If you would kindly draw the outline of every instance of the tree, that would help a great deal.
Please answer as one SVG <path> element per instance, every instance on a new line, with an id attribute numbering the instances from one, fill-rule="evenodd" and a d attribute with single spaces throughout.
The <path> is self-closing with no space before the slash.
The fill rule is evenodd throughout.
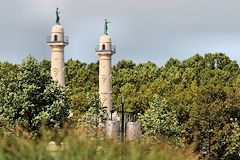
<path id="1" fill-rule="evenodd" d="M 22 63 L 19 67 L 19 74 L 17 75 L 16 80 L 12 82 L 7 85 L 1 85 L 1 97 L 0 116 L 6 117 L 11 124 L 18 125 L 23 128 L 30 132 L 37 133 L 42 125 L 45 125 L 50 128 L 55 128 L 62 127 L 66 121 L 69 113 L 69 106 L 68 99 L 65 93 L 64 88 L 60 87 L 57 83 L 52 80 L 49 74 L 45 72 L 45 70 L 40 67 L 40 65 L 33 57 L 29 56 Z"/>
<path id="2" fill-rule="evenodd" d="M 225 159 L 230 160 L 238 160 L 240 156 L 240 127 L 237 119 L 231 119 L 231 123 L 232 122 L 230 126 L 231 126 L 232 130 L 231 131 L 230 136 L 227 137 L 225 142 L 223 143 L 227 146 L 225 156 L 224 154 Z"/>
<path id="3" fill-rule="evenodd" d="M 15 80 L 16 78 L 17 73 L 19 72 L 18 70 L 18 66 L 7 62 L 1 63 L 0 61 L 0 79 L 2 83 L 7 85 L 8 84 Z"/>
<path id="4" fill-rule="evenodd" d="M 148 110 L 146 110 L 144 114 L 140 115 L 139 114 L 139 119 L 142 124 L 143 130 L 146 134 L 152 137 L 159 135 L 166 136 L 166 137 L 175 139 L 175 140 L 181 136 L 181 127 L 178 122 L 176 109 L 166 101 L 161 99 L 157 96 L 156 95 L 154 99 L 151 103 L 150 101 L 150 106 Z"/>
<path id="5" fill-rule="evenodd" d="M 97 136 L 97 133 L 104 127 L 100 125 L 103 124 L 103 121 L 109 118 L 108 117 L 106 110 L 107 109 L 104 109 L 100 102 L 99 95 L 98 93 L 92 93 L 94 94 L 87 93 L 88 105 L 89 106 L 87 111 L 78 119 L 78 127 L 83 127 L 84 131 L 86 132 L 89 137 Z"/>
<path id="6" fill-rule="evenodd" d="M 71 106 L 71 110 L 74 114 L 75 115 L 80 116 L 86 111 L 90 108 L 89 107 L 87 103 L 87 98 L 86 93 L 93 93 L 97 92 L 98 88 L 98 63 L 92 63 L 87 65 L 86 63 L 81 63 L 80 61 L 76 60 L 71 60 L 71 59 L 65 63 L 65 72 L 66 86 L 68 89 L 68 93 L 67 93 L 70 99 Z"/>

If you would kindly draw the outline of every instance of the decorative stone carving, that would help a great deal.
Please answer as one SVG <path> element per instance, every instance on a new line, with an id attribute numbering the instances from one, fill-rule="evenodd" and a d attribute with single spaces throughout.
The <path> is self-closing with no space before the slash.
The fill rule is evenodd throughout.
<path id="1" fill-rule="evenodd" d="M 112 75 L 111 73 L 109 77 L 111 82 L 112 82 Z"/>
<path id="2" fill-rule="evenodd" d="M 57 77 L 59 71 L 58 68 L 53 68 L 53 71 L 54 77 Z"/>
<path id="3" fill-rule="evenodd" d="M 102 98 L 101 98 L 103 103 L 105 103 L 105 100 L 106 102 L 108 98 L 107 97 L 105 93 L 102 94 Z"/>
<path id="4" fill-rule="evenodd" d="M 101 77 L 103 84 L 104 84 L 107 78 L 107 76 L 105 75 L 101 75 Z"/>

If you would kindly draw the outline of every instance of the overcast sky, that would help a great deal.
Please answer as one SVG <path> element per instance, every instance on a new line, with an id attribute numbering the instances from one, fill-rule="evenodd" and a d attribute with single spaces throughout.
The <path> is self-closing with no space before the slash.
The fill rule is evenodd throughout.
<path id="1" fill-rule="evenodd" d="M 61 12 L 60 21 L 65 29 L 65 35 L 70 37 L 70 43 L 65 50 L 65 59 L 76 59 L 88 63 L 97 61 L 98 58 L 95 53 L 95 45 L 97 45 L 100 35 L 103 34 L 104 24 L 104 19 L 107 18 L 112 22 L 109 26 L 109 32 L 113 42 L 117 48 L 117 52 L 113 57 L 113 64 L 122 59 L 130 59 L 137 63 L 151 61 L 159 65 L 163 65 L 171 57 L 182 59 L 188 58 L 197 53 L 202 55 L 209 52 L 225 52 L 230 58 L 240 62 L 240 0 L 0 0 L 0 61 L 9 61 L 15 63 L 20 63 L 30 53 L 39 60 L 46 59 L 50 59 L 50 49 L 46 43 L 46 37 L 50 34 L 51 28 L 55 23 L 55 8 L 58 6 Z"/>

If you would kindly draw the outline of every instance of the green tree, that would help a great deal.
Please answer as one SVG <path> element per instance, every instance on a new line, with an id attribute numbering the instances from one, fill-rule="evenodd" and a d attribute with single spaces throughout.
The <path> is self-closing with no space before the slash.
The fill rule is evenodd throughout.
<path id="1" fill-rule="evenodd" d="M 227 146 L 226 151 L 224 156 L 226 160 L 238 160 L 240 156 L 240 127 L 237 119 L 231 119 L 231 123 L 232 122 L 230 126 L 231 126 L 232 130 L 231 131 L 230 136 L 227 137 L 225 142 L 223 143 Z"/>
<path id="2" fill-rule="evenodd" d="M 173 138 L 173 139 L 177 140 L 181 135 L 182 130 L 177 118 L 177 113 L 175 109 L 171 104 L 164 100 L 162 100 L 157 96 L 156 95 L 153 101 L 154 102 L 150 102 L 150 108 L 146 110 L 144 114 L 140 115 L 139 114 L 139 119 L 142 124 L 143 130 L 147 135 L 152 136 L 159 136 L 157 135 L 165 136 L 169 138 Z"/>
<path id="3" fill-rule="evenodd" d="M 107 118 L 108 120 L 108 116 L 105 107 L 104 109 L 100 102 L 99 95 L 98 93 L 92 93 L 94 94 L 87 93 L 88 105 L 89 106 L 87 111 L 78 119 L 78 127 L 83 127 L 88 136 L 97 136 L 97 134 L 102 128 L 103 130 L 103 125 L 101 125 Z"/>
<path id="4" fill-rule="evenodd" d="M 2 83 L 6 85 L 14 81 L 15 81 L 17 73 L 19 72 L 18 67 L 18 65 L 15 65 L 7 62 L 1 63 L 0 61 L 0 79 Z"/>
<path id="5" fill-rule="evenodd" d="M 65 72 L 66 86 L 68 89 L 68 94 L 70 98 L 71 108 L 72 112 L 77 116 L 81 116 L 81 114 L 88 110 L 88 100 L 86 95 L 88 95 L 85 93 L 94 93 L 98 91 L 98 63 L 93 63 L 89 64 L 83 63 L 77 60 L 71 60 L 71 59 L 66 62 L 65 67 Z"/>
<path id="6" fill-rule="evenodd" d="M 1 97 L 0 116 L 6 117 L 10 121 L 8 122 L 15 125 L 19 125 L 25 129 L 30 132 L 37 133 L 42 125 L 45 125 L 50 128 L 55 128 L 62 127 L 67 119 L 69 112 L 69 106 L 68 99 L 65 94 L 64 88 L 60 87 L 57 83 L 53 81 L 48 73 L 46 73 L 44 69 L 42 69 L 40 65 L 33 57 L 29 56 L 22 63 L 19 67 L 19 73 L 16 78 L 16 80 L 6 85 L 1 85 Z"/>

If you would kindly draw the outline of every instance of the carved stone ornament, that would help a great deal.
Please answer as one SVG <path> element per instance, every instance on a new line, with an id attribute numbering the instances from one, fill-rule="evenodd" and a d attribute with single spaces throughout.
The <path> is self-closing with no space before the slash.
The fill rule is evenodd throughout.
<path id="1" fill-rule="evenodd" d="M 53 68 L 53 71 L 54 77 L 57 77 L 59 71 L 58 68 Z"/>
<path id="2" fill-rule="evenodd" d="M 109 77 L 111 82 L 112 82 L 112 75 L 111 73 Z"/>
<path id="3" fill-rule="evenodd" d="M 102 84 L 104 84 L 107 78 L 107 76 L 105 75 L 101 75 L 101 78 L 103 82 Z"/>
<path id="4" fill-rule="evenodd" d="M 102 94 L 102 98 L 103 104 L 106 100 L 107 101 L 108 98 L 107 98 L 106 94 Z"/>

